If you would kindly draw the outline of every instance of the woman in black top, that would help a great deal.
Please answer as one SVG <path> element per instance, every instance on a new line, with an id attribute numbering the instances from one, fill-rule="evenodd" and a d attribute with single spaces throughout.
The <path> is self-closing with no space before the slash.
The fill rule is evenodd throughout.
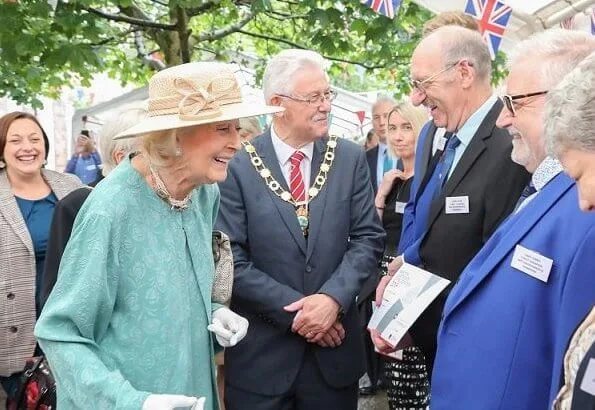
<path id="1" fill-rule="evenodd" d="M 424 123 L 427 119 L 427 114 L 424 109 L 414 107 L 410 102 L 401 102 L 391 110 L 388 116 L 388 123 L 387 144 L 390 152 L 401 160 L 403 165 L 403 170 L 393 169 L 385 174 L 379 187 L 375 200 L 375 205 L 386 232 L 385 252 L 381 264 L 381 268 L 385 274 L 389 263 L 397 256 L 396 251 L 400 240 L 404 209 L 410 195 L 410 188 L 413 180 L 415 151 L 417 137 Z M 386 378 L 388 382 L 387 393 L 390 409 L 425 409 L 429 401 L 428 395 L 429 391 L 428 376 L 423 357 L 419 349 L 413 345 L 409 338 L 408 343 L 401 342 L 405 347 L 394 355 L 393 359 L 386 358 Z"/>

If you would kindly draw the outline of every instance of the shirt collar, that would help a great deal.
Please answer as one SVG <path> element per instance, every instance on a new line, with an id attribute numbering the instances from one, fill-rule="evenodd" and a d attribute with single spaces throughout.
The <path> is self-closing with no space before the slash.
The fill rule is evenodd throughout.
<path id="1" fill-rule="evenodd" d="M 542 161 L 535 171 L 532 176 L 532 181 L 533 185 L 538 192 L 542 190 L 547 184 L 563 170 L 561 163 L 557 159 L 548 156 Z"/>
<path id="2" fill-rule="evenodd" d="M 276 132 L 273 125 L 270 129 L 272 142 L 277 158 L 279 162 L 282 166 L 286 164 L 289 160 L 291 156 L 296 150 L 296 149 L 283 141 L 281 139 Z M 299 149 L 308 159 L 310 161 L 312 160 L 314 143 L 310 142 L 304 146 Z"/>
<path id="3" fill-rule="evenodd" d="M 455 133 L 463 146 L 467 147 L 479 128 L 481 124 L 497 100 L 496 95 L 491 95 L 467 120 L 459 130 Z"/>

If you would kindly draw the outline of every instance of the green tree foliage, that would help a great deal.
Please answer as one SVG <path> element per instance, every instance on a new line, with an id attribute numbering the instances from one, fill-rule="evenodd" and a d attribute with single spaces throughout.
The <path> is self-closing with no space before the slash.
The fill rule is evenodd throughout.
<path id="1" fill-rule="evenodd" d="M 0 3 L 0 96 L 8 96 L 19 102 L 40 106 L 39 96 L 57 97 L 65 86 L 86 85 L 96 72 L 105 72 L 124 83 L 143 84 L 160 64 L 149 56 L 159 53 L 167 66 L 193 61 L 212 59 L 242 63 L 242 56 L 250 56 L 260 77 L 267 57 L 289 47 L 312 49 L 318 51 L 332 62 L 330 70 L 334 83 L 356 91 L 379 89 L 399 95 L 408 92 L 407 79 L 410 56 L 421 35 L 421 27 L 431 14 L 413 2 L 406 0 L 394 20 L 378 15 L 357 0 L 347 1 L 309 0 L 52 0 L 21 0 Z"/>

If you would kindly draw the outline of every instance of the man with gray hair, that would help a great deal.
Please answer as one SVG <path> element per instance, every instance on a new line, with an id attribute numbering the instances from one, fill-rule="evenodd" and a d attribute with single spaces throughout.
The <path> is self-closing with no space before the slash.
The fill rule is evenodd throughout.
<path id="1" fill-rule="evenodd" d="M 364 151 L 354 143 L 328 135 L 331 103 L 335 95 L 329 83 L 323 58 L 312 50 L 285 50 L 273 58 L 266 67 L 263 81 L 265 98 L 269 104 L 284 107 L 285 111 L 274 115 L 272 127 L 249 143 L 229 163 L 227 180 L 220 185 L 221 203 L 217 226 L 230 236 L 234 259 L 233 309 L 246 317 L 251 324 L 244 342 L 225 352 L 226 374 L 225 406 L 227 410 L 267 410 L 294 409 L 356 410 L 357 406 L 357 381 L 363 373 L 363 345 L 355 299 L 364 281 L 374 272 L 383 248 L 384 233 L 374 207 L 374 198 Z"/>
<path id="2" fill-rule="evenodd" d="M 446 302 L 438 335 L 438 347 L 432 380 L 432 409 L 549 409 L 560 386 L 564 353 L 572 332 L 592 306 L 595 299 L 595 214 L 582 213 L 576 205 L 576 187 L 573 180 L 563 173 L 559 162 L 546 154 L 543 127 L 545 97 L 569 71 L 595 49 L 595 39 L 588 34 L 568 30 L 554 29 L 537 34 L 519 44 L 510 58 L 504 108 L 498 120 L 498 126 L 508 129 L 513 137 L 512 159 L 532 174 L 531 182 L 521 196 L 514 212 L 498 229 L 465 269 Z"/>
<path id="3" fill-rule="evenodd" d="M 415 174 L 423 173 L 424 178 L 415 177 L 404 217 L 404 226 L 399 245 L 399 256 L 389 266 L 389 276 L 394 275 L 404 261 L 423 268 L 449 280 L 454 284 L 465 267 L 513 208 L 529 176 L 523 168 L 510 162 L 511 138 L 506 131 L 496 127 L 495 122 L 502 108 L 502 102 L 493 94 L 491 84 L 491 61 L 487 47 L 479 32 L 456 26 L 446 26 L 435 31 L 422 40 L 413 54 L 411 68 L 412 85 L 411 98 L 414 105 L 423 105 L 430 110 L 436 127 L 444 127 L 447 132 L 439 150 L 433 156 L 424 175 L 421 165 L 424 152 L 416 151 Z M 410 330 L 412 338 L 424 356 L 428 374 L 432 370 L 436 347 L 436 337 L 443 306 L 449 291 L 450 286 L 426 309 Z M 379 303 L 390 276 L 381 279 L 375 302 Z M 392 349 L 374 333 L 373 339 L 380 350 L 387 352 Z M 417 146 L 432 148 L 423 141 L 429 135 L 422 130 Z"/>

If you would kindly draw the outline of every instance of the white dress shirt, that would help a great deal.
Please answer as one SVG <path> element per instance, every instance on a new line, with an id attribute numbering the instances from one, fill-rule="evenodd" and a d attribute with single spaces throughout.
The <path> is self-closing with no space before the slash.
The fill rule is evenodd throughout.
<path id="1" fill-rule="evenodd" d="M 274 126 L 271 126 L 271 138 L 275 153 L 288 187 L 290 187 L 290 182 L 291 166 L 290 157 L 297 150 L 283 141 L 282 141 L 274 129 Z M 306 193 L 306 199 L 308 196 L 308 190 L 310 186 L 311 166 L 314 143 L 310 142 L 299 149 L 305 156 L 300 165 L 300 169 L 301 171 Z"/>

